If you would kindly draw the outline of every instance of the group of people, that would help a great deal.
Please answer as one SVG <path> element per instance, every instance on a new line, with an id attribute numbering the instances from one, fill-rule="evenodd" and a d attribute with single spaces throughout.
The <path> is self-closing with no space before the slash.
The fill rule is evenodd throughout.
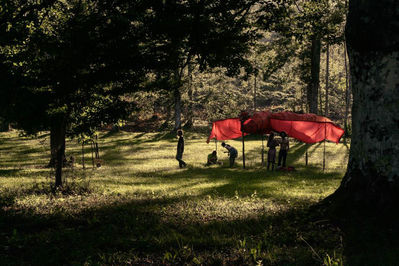
<path id="1" fill-rule="evenodd" d="M 276 159 L 276 147 L 280 146 L 278 157 L 278 166 L 286 167 L 286 163 L 287 153 L 289 149 L 289 140 L 286 133 L 284 131 L 280 133 L 281 138 L 277 139 L 274 132 L 270 133 L 267 144 L 267 147 L 269 147 L 267 159 L 267 170 L 269 170 L 271 164 L 273 172 L 274 168 Z M 179 163 L 179 167 L 183 169 L 187 165 L 182 159 L 184 151 L 184 142 L 183 131 L 179 129 L 177 132 L 178 140 L 177 151 L 176 158 Z M 234 167 L 234 162 L 238 155 L 237 149 L 226 143 L 222 142 L 221 146 L 225 148 L 227 151 L 229 158 L 230 167 Z M 207 166 L 214 164 L 221 164 L 218 160 L 216 150 L 207 156 Z"/>
<path id="2" fill-rule="evenodd" d="M 272 170 L 273 172 L 276 158 L 276 147 L 280 145 L 280 148 L 278 156 L 278 166 L 286 167 L 286 163 L 287 153 L 289 149 L 289 140 L 286 133 L 284 131 L 280 133 L 281 139 L 279 139 L 275 138 L 275 134 L 272 132 L 270 133 L 267 144 L 267 147 L 269 147 L 267 159 L 267 170 L 271 169 L 270 168 L 270 164 L 272 166 Z"/>

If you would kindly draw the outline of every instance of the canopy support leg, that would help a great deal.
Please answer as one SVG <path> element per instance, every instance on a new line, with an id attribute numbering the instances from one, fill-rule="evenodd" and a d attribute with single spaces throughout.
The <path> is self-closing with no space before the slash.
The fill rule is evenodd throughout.
<path id="1" fill-rule="evenodd" d="M 309 145 L 307 144 L 305 144 L 306 146 L 305 161 L 305 165 L 308 166 L 308 149 Z"/>
<path id="2" fill-rule="evenodd" d="M 264 134 L 261 135 L 262 140 L 262 144 L 261 159 L 261 164 L 263 168 L 265 166 L 264 157 Z"/>
<path id="3" fill-rule="evenodd" d="M 325 146 L 326 140 L 324 140 L 323 156 L 323 173 L 325 170 L 325 166 L 326 162 L 325 159 L 326 151 Z"/>
<path id="4" fill-rule="evenodd" d="M 325 162 L 326 152 L 326 123 L 324 123 L 325 125 L 325 136 L 324 141 L 323 156 L 323 172 L 325 171 L 326 161 Z"/>
<path id="5" fill-rule="evenodd" d="M 85 165 L 84 150 L 84 141 L 82 141 L 82 163 L 83 169 L 85 169 Z"/>
<path id="6" fill-rule="evenodd" d="M 243 169 L 247 168 L 245 166 L 245 146 L 244 142 L 245 144 L 244 137 L 244 133 L 242 130 L 242 147 L 243 163 Z"/>

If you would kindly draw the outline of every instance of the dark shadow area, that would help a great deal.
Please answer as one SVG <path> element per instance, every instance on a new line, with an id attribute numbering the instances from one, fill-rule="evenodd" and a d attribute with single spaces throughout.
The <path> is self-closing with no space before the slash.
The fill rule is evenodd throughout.
<path id="1" fill-rule="evenodd" d="M 28 264 L 32 265 L 109 264 L 177 264 L 192 263 L 194 258 L 206 264 L 252 265 L 260 260 L 266 265 L 319 265 L 320 262 L 309 246 L 315 246 L 323 257 L 322 251 L 333 255 L 333 249 L 339 249 L 340 242 L 338 230 L 316 212 L 306 208 L 293 208 L 285 212 L 260 214 L 255 218 L 223 221 L 223 220 L 208 222 L 189 221 L 173 222 L 166 219 L 157 211 L 174 203 L 189 201 L 191 197 L 184 196 L 176 198 L 144 200 L 131 200 L 97 208 L 93 207 L 77 215 L 67 216 L 61 211 L 48 216 L 36 215 L 31 210 L 24 213 L 1 209 L 0 222 L 3 242 L 0 249 L 0 265 L 17 265 Z M 174 255 L 173 260 L 164 258 L 167 253 Z M 255 256 L 253 250 L 257 250 Z"/>
<path id="2" fill-rule="evenodd" d="M 336 192 L 322 202 L 322 207 L 326 212 L 326 216 L 341 228 L 344 236 L 344 254 L 346 259 L 347 265 L 355 266 L 368 265 L 387 265 L 391 266 L 398 265 L 399 261 L 399 214 L 398 210 L 399 202 L 395 201 L 387 202 L 383 205 L 378 201 L 368 202 L 354 201 L 351 195 Z"/>
<path id="3" fill-rule="evenodd" d="M 346 255 L 348 265 L 360 266 L 363 265 L 398 265 L 399 261 L 399 219 L 392 219 L 392 217 L 386 217 L 385 221 L 381 223 L 381 217 L 378 218 L 374 217 L 355 217 L 351 216 L 352 221 L 341 225 L 342 229 L 345 234 L 344 242 L 345 246 L 345 257 Z"/>
<path id="4" fill-rule="evenodd" d="M 40 134 L 36 137 L 39 139 L 43 139 L 49 137 L 50 137 L 50 133 L 44 133 Z"/>
<path id="5" fill-rule="evenodd" d="M 14 177 L 17 173 L 21 171 L 20 169 L 0 169 L 0 176 L 3 177 Z"/>

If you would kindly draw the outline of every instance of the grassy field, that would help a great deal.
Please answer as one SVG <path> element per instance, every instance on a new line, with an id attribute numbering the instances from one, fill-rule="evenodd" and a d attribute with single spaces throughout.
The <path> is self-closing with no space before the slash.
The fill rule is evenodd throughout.
<path id="1" fill-rule="evenodd" d="M 222 147 L 218 145 L 219 158 L 225 163 L 221 166 L 205 167 L 206 157 L 215 147 L 215 143 L 206 144 L 205 134 L 187 133 L 184 158 L 189 167 L 180 170 L 174 157 L 177 143 L 176 137 L 166 133 L 134 133 L 124 132 L 100 134 L 99 144 L 102 167 L 92 170 L 89 151 L 86 147 L 86 171 L 81 168 L 81 146 L 75 139 L 67 142 L 67 156 L 74 156 L 76 160 L 75 168 L 65 168 L 65 188 L 55 193 L 50 193 L 55 170 L 44 168 L 49 159 L 49 135 L 44 133 L 34 138 L 19 136 L 17 131 L 0 133 L 0 265 L 38 264 L 43 265 L 153 264 L 274 265 L 340 265 L 343 260 L 342 233 L 311 206 L 333 192 L 338 187 L 346 167 L 348 156 L 348 146 L 341 144 L 326 143 L 327 169 L 322 172 L 323 144 L 306 145 L 292 142 L 287 164 L 295 167 L 296 171 L 267 171 L 261 165 L 261 140 L 252 136 L 246 142 L 246 170 L 242 169 L 241 141 L 227 141 L 239 151 L 236 168 L 228 168 L 228 157 L 222 151 Z M 307 148 L 309 156 L 309 166 L 305 168 L 305 152 Z"/>

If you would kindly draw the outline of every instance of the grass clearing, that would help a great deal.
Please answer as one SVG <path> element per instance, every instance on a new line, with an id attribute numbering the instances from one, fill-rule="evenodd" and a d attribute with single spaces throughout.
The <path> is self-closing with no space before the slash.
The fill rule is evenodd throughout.
<path id="1" fill-rule="evenodd" d="M 166 133 L 136 133 L 122 132 L 101 134 L 99 140 L 100 155 L 104 166 L 92 170 L 88 146 L 86 150 L 86 171 L 81 166 L 81 145 L 74 140 L 67 141 L 67 156 L 74 155 L 76 163 L 74 169 L 65 169 L 67 193 L 51 193 L 50 185 L 53 181 L 54 170 L 43 168 L 49 160 L 49 134 L 42 134 L 35 138 L 22 137 L 15 131 L 0 134 L 0 235 L 0 264 L 39 264 L 43 265 L 68 264 L 210 264 L 319 265 L 329 258 L 334 262 L 342 262 L 342 245 L 339 230 L 309 207 L 331 193 L 338 187 L 345 170 L 350 147 L 340 144 L 326 143 L 327 169 L 322 172 L 323 144 L 306 145 L 292 142 L 287 164 L 295 167 L 297 171 L 289 172 L 280 171 L 268 172 L 261 165 L 261 139 L 249 136 L 245 144 L 247 163 L 247 169 L 242 169 L 241 141 L 237 140 L 227 142 L 239 150 L 236 168 L 228 168 L 228 158 L 218 142 L 218 157 L 225 163 L 221 166 L 205 167 L 206 157 L 215 147 L 215 143 L 205 144 L 205 134 L 185 133 L 186 145 L 183 158 L 189 166 L 184 169 L 178 169 L 178 162 L 174 159 L 177 142 L 176 137 Z M 305 154 L 308 148 L 310 166 L 305 167 Z"/>

